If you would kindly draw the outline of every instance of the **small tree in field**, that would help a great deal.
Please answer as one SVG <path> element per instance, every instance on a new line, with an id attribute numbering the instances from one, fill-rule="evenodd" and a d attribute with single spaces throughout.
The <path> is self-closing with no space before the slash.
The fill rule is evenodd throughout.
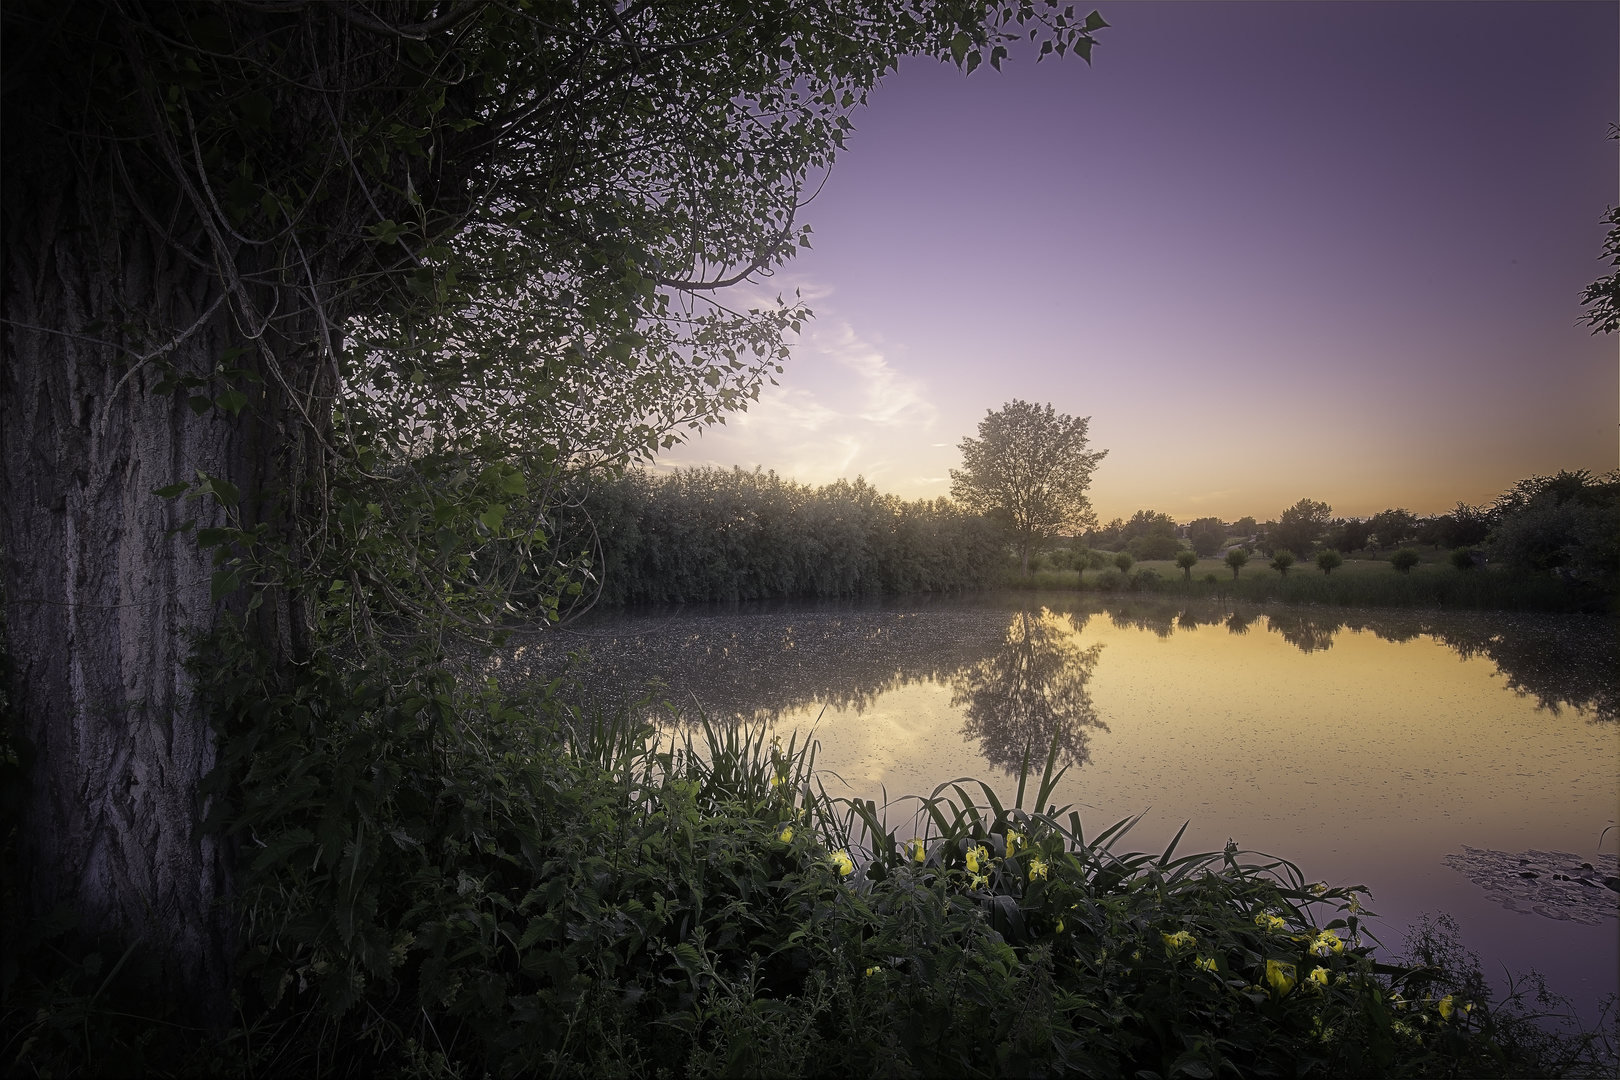
<path id="1" fill-rule="evenodd" d="M 1197 551 L 1183 550 L 1176 555 L 1176 565 L 1183 570 L 1185 579 L 1190 581 L 1191 569 L 1200 561 Z"/>
<path id="2" fill-rule="evenodd" d="M 1294 554 L 1286 548 L 1282 548 L 1275 551 L 1270 562 L 1271 568 L 1277 570 L 1284 578 L 1296 560 Z"/>
<path id="3" fill-rule="evenodd" d="M 999 520 L 1009 529 L 1018 547 L 1022 572 L 1028 574 L 1030 553 L 1061 532 L 1078 534 L 1095 526 L 1095 517 L 1086 494 L 1093 470 L 1107 451 L 1087 451 L 1088 419 L 1056 413 L 1053 407 L 1014 400 L 998 411 L 990 411 L 978 425 L 978 438 L 965 438 L 958 447 L 963 457 L 963 468 L 951 470 L 951 496 L 972 511 Z"/>
<path id="4" fill-rule="evenodd" d="M 1134 562 L 1133 556 L 1128 551 L 1120 551 L 1114 556 L 1113 561 L 1114 565 L 1123 573 L 1128 573 Z"/>
<path id="5" fill-rule="evenodd" d="M 1342 555 L 1336 550 L 1332 548 L 1323 548 L 1317 552 L 1315 559 L 1316 565 L 1321 569 L 1325 576 L 1330 575 L 1333 570 L 1342 566 L 1344 561 Z"/>
<path id="6" fill-rule="evenodd" d="M 1449 560 L 1452 566 L 1460 571 L 1468 571 L 1476 568 L 1476 559 L 1474 549 L 1469 547 L 1458 547 L 1450 553 Z"/>
<path id="7" fill-rule="evenodd" d="M 1241 568 L 1249 561 L 1249 552 L 1241 547 L 1235 547 L 1227 551 L 1224 562 L 1232 570 L 1234 581 L 1239 578 Z"/>
<path id="8" fill-rule="evenodd" d="M 1410 548 L 1402 548 L 1391 555 L 1389 561 L 1396 570 L 1405 574 L 1409 574 L 1412 568 L 1422 560 L 1420 554 L 1417 550 Z"/>

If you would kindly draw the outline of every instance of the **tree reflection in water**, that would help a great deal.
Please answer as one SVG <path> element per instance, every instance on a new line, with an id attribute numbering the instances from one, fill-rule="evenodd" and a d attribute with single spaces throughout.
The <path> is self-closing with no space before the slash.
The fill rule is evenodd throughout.
<path id="1" fill-rule="evenodd" d="M 1076 637 L 1087 620 L 1041 610 L 1020 610 L 1012 617 L 1001 643 L 990 655 L 964 666 L 950 676 L 953 706 L 965 710 L 964 737 L 978 742 L 987 762 L 1009 772 L 1017 772 L 1027 754 L 1038 768 L 1056 735 L 1061 765 L 1083 765 L 1089 758 L 1089 730 L 1108 730 L 1098 717 L 1087 687 L 1099 660 L 1103 645 L 1081 646 Z"/>

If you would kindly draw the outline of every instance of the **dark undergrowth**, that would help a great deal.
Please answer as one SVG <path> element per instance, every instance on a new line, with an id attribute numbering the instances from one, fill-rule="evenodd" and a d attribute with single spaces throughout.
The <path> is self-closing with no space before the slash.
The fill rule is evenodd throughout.
<path id="1" fill-rule="evenodd" d="M 785 1076 L 1613 1076 L 1613 1025 L 1581 1032 L 1557 1000 L 1523 993 L 1497 1001 L 1445 922 L 1420 927 L 1403 964 L 1381 959 L 1356 891 L 1312 885 L 1289 862 L 1240 852 L 1140 854 L 1122 849 L 1130 821 L 1088 834 L 1077 814 L 1049 805 L 1055 753 L 1026 767 L 1011 794 L 966 780 L 884 807 L 829 798 L 815 780 L 813 752 L 750 727 L 708 727 L 676 743 L 626 722 L 569 712 L 545 690 L 521 699 L 460 681 L 440 664 L 395 660 L 360 669 L 318 665 L 295 686 L 277 682 L 245 651 L 221 645 L 196 668 L 219 711 L 226 761 L 214 778 L 216 826 L 237 840 L 243 959 L 228 1029 L 204 1033 L 163 996 L 155 961 L 137 948 L 75 938 L 69 914 L 23 926 L 8 917 L 0 1052 L 10 1075 Z"/>

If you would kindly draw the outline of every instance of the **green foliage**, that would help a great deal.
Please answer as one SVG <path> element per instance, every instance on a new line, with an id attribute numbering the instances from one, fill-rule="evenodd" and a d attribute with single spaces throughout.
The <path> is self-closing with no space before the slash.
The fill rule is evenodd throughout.
<path id="1" fill-rule="evenodd" d="M 1496 521 L 1487 549 L 1494 561 L 1525 573 L 1554 573 L 1612 590 L 1620 576 L 1620 472 L 1596 478 L 1585 470 L 1524 479 L 1497 499 L 1491 511 Z"/>
<path id="2" fill-rule="evenodd" d="M 1330 547 L 1325 547 L 1317 551 L 1315 558 L 1315 563 L 1324 575 L 1329 575 L 1334 570 L 1343 565 L 1343 557 L 1338 551 Z"/>
<path id="3" fill-rule="evenodd" d="M 637 470 L 592 482 L 561 522 L 572 548 L 592 551 L 591 569 L 603 603 L 620 604 L 913 593 L 984 587 L 1000 573 L 1006 545 L 998 527 L 944 499 L 908 502 L 880 493 L 860 479 L 814 488 L 759 471 L 690 469 L 662 475 Z"/>
<path id="4" fill-rule="evenodd" d="M 1289 571 L 1296 561 L 1294 554 L 1286 548 L 1278 548 L 1273 554 L 1269 564 L 1272 569 L 1277 570 L 1280 575 L 1286 578 Z"/>
<path id="5" fill-rule="evenodd" d="M 1111 561 L 1121 574 L 1129 572 L 1135 560 L 1130 552 L 1126 551 L 1121 551 L 1114 555 Z"/>
<path id="6" fill-rule="evenodd" d="M 1477 564 L 1475 549 L 1468 547 L 1460 547 L 1453 550 L 1450 554 L 1448 560 L 1453 567 L 1460 571 L 1467 571 L 1475 569 Z"/>
<path id="7" fill-rule="evenodd" d="M 1390 564 L 1398 571 L 1404 574 L 1409 574 L 1413 568 L 1421 562 L 1421 555 L 1417 550 L 1410 548 L 1403 548 L 1394 552 L 1389 558 Z"/>
<path id="8" fill-rule="evenodd" d="M 1396 508 L 1383 511 L 1373 516 L 1367 523 L 1369 531 L 1369 542 L 1375 542 L 1381 546 L 1388 548 L 1407 542 L 1416 536 L 1418 529 L 1418 518 L 1408 510 Z"/>
<path id="9" fill-rule="evenodd" d="M 1226 530 L 1219 518 L 1207 517 L 1193 520 L 1188 527 L 1188 539 L 1194 551 L 1201 557 L 1210 557 L 1218 553 L 1226 536 Z"/>
<path id="10" fill-rule="evenodd" d="M 1309 554 L 1328 528 L 1331 507 L 1325 503 L 1303 498 L 1295 504 L 1282 512 L 1275 527 L 1270 530 L 1269 539 L 1273 545 L 1298 553 Z"/>
<path id="11" fill-rule="evenodd" d="M 1620 207 L 1610 207 L 1602 221 L 1611 227 L 1605 237 L 1602 254 L 1615 272 L 1588 285 L 1582 296 L 1582 306 L 1588 309 L 1581 319 L 1592 327 L 1592 333 L 1612 333 L 1620 328 Z M 1609 139 L 1620 139 L 1620 125 L 1611 124 Z"/>
<path id="12" fill-rule="evenodd" d="M 1181 549 L 1181 541 L 1174 536 L 1154 535 L 1135 536 L 1126 543 L 1126 550 L 1138 560 L 1162 560 L 1174 558 Z"/>
<path id="13" fill-rule="evenodd" d="M 1131 820 L 1091 834 L 1050 796 L 1062 777 L 1056 738 L 1037 776 L 1026 748 L 1013 797 L 968 780 L 885 805 L 829 798 L 815 778 L 812 748 L 768 739 L 763 728 L 707 724 L 677 739 L 561 707 L 546 693 L 509 699 L 428 655 L 379 660 L 369 669 L 318 663 L 290 682 L 229 637 L 214 640 L 196 666 L 225 734 L 212 821 L 242 841 L 240 911 L 247 966 L 236 1025 L 221 1039 L 174 1022 L 160 1000 L 126 1018 L 132 998 L 100 999 L 130 964 L 76 947 L 54 927 L 38 928 L 23 965 L 34 976 L 44 955 L 80 953 L 60 979 L 9 985 L 4 1008 L 8 1064 L 70 1076 L 108 1067 L 260 1075 L 401 1072 L 440 1075 L 1006 1075 L 1352 1075 L 1573 1073 L 1604 1068 L 1603 1046 L 1591 1032 L 1536 1033 L 1533 1015 L 1512 999 L 1497 1007 L 1442 933 L 1424 937 L 1423 968 L 1381 961 L 1364 929 L 1357 890 L 1308 884 L 1289 862 L 1240 853 L 1120 853 Z"/>
<path id="14" fill-rule="evenodd" d="M 1177 566 L 1184 570 L 1184 578 L 1190 581 L 1191 570 L 1199 560 L 1198 552 L 1185 550 L 1177 553 L 1175 559 Z"/>
<path id="15" fill-rule="evenodd" d="M 978 426 L 978 438 L 966 438 L 959 444 L 964 467 L 951 470 L 951 496 L 969 510 L 1004 523 L 1018 547 L 1025 571 L 1030 553 L 1061 531 L 1078 532 L 1093 526 L 1095 518 L 1086 495 L 1092 473 L 1107 451 L 1087 451 L 1089 419 L 1055 413 L 1054 408 L 1016 400 L 988 413 Z"/>
<path id="16" fill-rule="evenodd" d="M 1239 579 L 1241 569 L 1249 560 L 1250 556 L 1248 551 L 1242 547 L 1233 547 L 1227 551 L 1223 559 L 1232 572 L 1234 582 Z"/>

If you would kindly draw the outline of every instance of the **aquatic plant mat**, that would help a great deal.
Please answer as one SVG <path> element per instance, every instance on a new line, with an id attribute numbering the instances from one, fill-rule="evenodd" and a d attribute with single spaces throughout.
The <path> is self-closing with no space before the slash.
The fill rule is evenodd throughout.
<path id="1" fill-rule="evenodd" d="M 1533 849 L 1511 853 L 1465 846 L 1462 854 L 1446 855 L 1444 862 L 1483 889 L 1489 897 L 1508 909 L 1549 919 L 1595 925 L 1620 917 L 1620 878 L 1615 854 L 1601 854 L 1587 858 L 1574 854 Z"/>

